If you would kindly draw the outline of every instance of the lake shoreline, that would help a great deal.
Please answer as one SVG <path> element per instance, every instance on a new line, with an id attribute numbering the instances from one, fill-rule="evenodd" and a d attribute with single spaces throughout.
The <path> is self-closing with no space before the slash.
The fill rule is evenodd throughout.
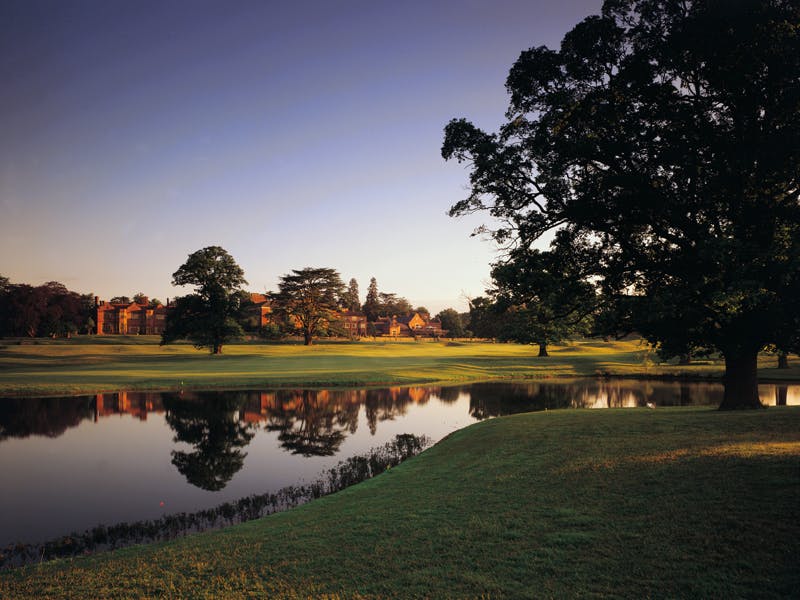
<path id="1" fill-rule="evenodd" d="M 211 356 L 188 345 L 159 346 L 156 339 L 49 341 L 26 345 L 0 345 L 0 397 L 72 396 L 129 391 L 134 392 L 273 389 L 299 388 L 316 389 L 374 388 L 395 386 L 446 385 L 493 381 L 522 382 L 552 379 L 585 378 L 699 382 L 720 381 L 725 367 L 720 360 L 702 359 L 691 365 L 653 364 L 653 352 L 636 340 L 609 342 L 582 340 L 551 348 L 551 357 L 539 358 L 535 346 L 481 342 L 451 344 L 447 342 L 408 343 L 360 341 L 323 343 L 308 347 L 295 344 L 257 343 L 231 344 L 222 356 Z M 789 383 L 800 381 L 800 361 L 793 355 L 790 370 L 777 370 L 774 357 L 765 354 L 759 360 L 759 383 Z"/>
<path id="2" fill-rule="evenodd" d="M 289 511 L 221 530 L 69 560 L 59 560 L 0 573 L 0 596 L 19 597 L 154 597 L 168 592 L 180 596 L 246 597 L 253 594 L 279 598 L 329 596 L 334 597 L 527 597 L 531 590 L 551 597 L 646 597 L 654 594 L 675 597 L 791 597 L 800 587 L 796 558 L 800 538 L 798 461 L 800 457 L 800 407 L 723 414 L 705 407 L 684 407 L 650 411 L 548 411 L 492 419 L 458 430 L 418 456 L 373 479 Z"/>

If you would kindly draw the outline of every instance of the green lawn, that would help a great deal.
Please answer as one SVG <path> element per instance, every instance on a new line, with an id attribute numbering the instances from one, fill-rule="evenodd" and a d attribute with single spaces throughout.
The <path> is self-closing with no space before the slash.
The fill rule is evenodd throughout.
<path id="1" fill-rule="evenodd" d="M 493 419 L 456 432 L 423 454 L 370 481 L 297 509 L 231 528 L 158 545 L 136 547 L 71 561 L 58 561 L 0 574 L 0 598 L 79 598 L 566 598 L 787 598 L 800 596 L 800 407 L 780 407 L 767 410 L 725 413 L 703 408 L 550 411 Z"/>
<path id="2" fill-rule="evenodd" d="M 312 386 L 348 386 L 536 378 L 566 376 L 592 376 L 602 373 L 642 376 L 679 375 L 694 377 L 720 377 L 723 367 L 719 361 L 700 361 L 690 366 L 660 365 L 655 363 L 655 356 L 639 341 L 607 342 L 594 340 L 553 347 L 550 358 L 537 358 L 537 347 L 512 344 L 434 342 L 386 342 L 322 343 L 307 347 L 297 344 L 240 343 L 226 346 L 223 355 L 212 356 L 187 344 L 159 347 L 157 337 L 135 337 L 113 336 L 51 341 L 0 340 L 0 395 L 36 395 L 146 389 L 267 387 L 297 385 Z M 775 370 L 776 358 L 763 356 L 761 377 L 800 379 L 800 364 L 793 356 L 792 369 L 784 371 Z"/>

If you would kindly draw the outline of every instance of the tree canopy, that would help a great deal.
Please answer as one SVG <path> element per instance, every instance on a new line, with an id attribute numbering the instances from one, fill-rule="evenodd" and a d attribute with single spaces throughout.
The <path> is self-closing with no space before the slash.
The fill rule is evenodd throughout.
<path id="1" fill-rule="evenodd" d="M 178 298 L 167 314 L 167 320 L 161 343 L 166 344 L 179 339 L 189 339 L 197 348 L 208 348 L 213 355 L 221 353 L 223 344 L 244 334 L 236 319 L 241 303 L 241 286 L 247 283 L 242 270 L 226 250 L 218 246 L 210 246 L 192 253 L 187 260 L 173 275 L 173 285 L 195 285 L 195 292 Z"/>
<path id="2" fill-rule="evenodd" d="M 594 286 L 584 278 L 583 271 L 568 253 L 521 248 L 511 252 L 508 260 L 495 264 L 491 273 L 494 286 L 490 291 L 495 303 L 495 311 L 506 313 L 498 331 L 498 338 L 504 341 L 509 340 L 525 343 L 533 343 L 539 345 L 539 356 L 548 356 L 547 345 L 561 341 L 571 335 L 589 333 L 590 317 L 597 307 L 597 300 Z"/>
<path id="3" fill-rule="evenodd" d="M 279 291 L 273 295 L 277 312 L 283 316 L 287 326 L 303 336 L 305 345 L 311 345 L 315 336 L 327 329 L 333 320 L 345 287 L 337 271 L 329 268 L 308 268 L 294 270 L 290 273 L 282 276 L 278 285 Z"/>
<path id="4" fill-rule="evenodd" d="M 13 335 L 11 336 L 48 337 L 70 336 L 75 333 L 82 332 L 91 333 L 94 323 L 91 317 L 93 310 L 93 299 L 91 295 L 78 293 L 67 289 L 63 284 L 53 281 L 37 286 L 10 283 L 7 278 L 0 278 L 0 336 Z"/>
<path id="5" fill-rule="evenodd" d="M 359 288 L 357 280 L 355 278 L 351 278 L 348 284 L 347 290 L 342 294 L 341 301 L 343 309 L 356 312 L 361 309 L 361 305 L 359 297 Z"/>
<path id="6" fill-rule="evenodd" d="M 584 276 L 600 285 L 607 302 L 616 303 L 618 317 L 634 325 L 651 342 L 674 351 L 699 348 L 722 352 L 726 362 L 724 408 L 760 407 L 756 385 L 756 354 L 768 343 L 779 343 L 796 352 L 796 340 L 780 334 L 800 328 L 800 116 L 800 4 L 790 0 L 606 0 L 600 15 L 588 17 L 565 35 L 559 51 L 539 46 L 522 52 L 505 82 L 511 99 L 506 122 L 497 133 L 486 133 L 462 118 L 446 125 L 443 158 L 470 162 L 471 194 L 451 208 L 452 216 L 485 210 L 500 221 L 492 235 L 500 242 L 527 249 L 555 230 L 584 264 Z"/>

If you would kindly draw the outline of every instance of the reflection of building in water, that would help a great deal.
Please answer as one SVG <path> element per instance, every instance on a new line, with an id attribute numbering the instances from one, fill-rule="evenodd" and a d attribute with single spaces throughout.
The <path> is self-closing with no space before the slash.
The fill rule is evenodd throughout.
<path id="1" fill-rule="evenodd" d="M 100 417 L 115 415 L 129 414 L 141 420 L 147 420 L 148 413 L 163 413 L 165 409 L 163 405 L 162 394 L 154 392 L 120 392 L 109 394 L 96 394 L 95 399 L 94 421 L 97 422 Z"/>

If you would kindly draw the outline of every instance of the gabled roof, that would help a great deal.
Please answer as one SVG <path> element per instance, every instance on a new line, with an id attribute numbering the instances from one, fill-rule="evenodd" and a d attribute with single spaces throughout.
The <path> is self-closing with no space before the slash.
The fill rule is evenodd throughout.
<path id="1" fill-rule="evenodd" d="M 255 304 L 263 304 L 269 302 L 269 298 L 265 294 L 257 293 L 250 293 L 249 296 L 251 302 Z"/>

